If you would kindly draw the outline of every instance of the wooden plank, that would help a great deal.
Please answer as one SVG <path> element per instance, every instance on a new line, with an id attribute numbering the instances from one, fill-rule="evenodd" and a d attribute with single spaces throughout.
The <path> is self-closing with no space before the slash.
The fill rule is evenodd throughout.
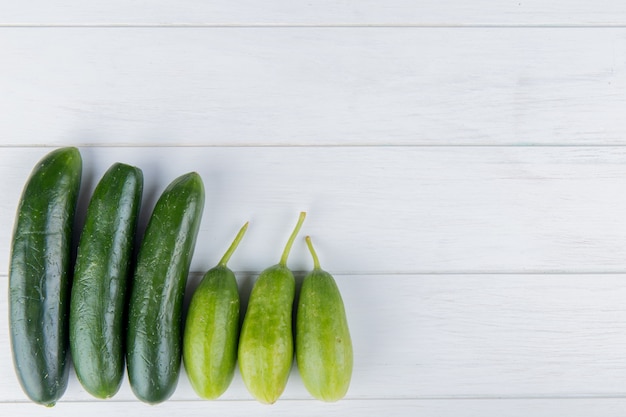
<path id="1" fill-rule="evenodd" d="M 85 402 L 60 404 L 51 409 L 44 409 L 36 405 L 16 403 L 0 403 L 0 413 L 16 417 L 39 415 L 45 416 L 81 417 L 86 414 L 95 415 L 148 415 L 156 417 L 167 417 L 173 414 L 198 415 L 226 415 L 234 417 L 263 416 L 293 416 L 295 412 L 300 416 L 337 416 L 356 415 L 364 417 L 376 417 L 389 413 L 399 417 L 411 417 L 417 414 L 424 417 L 456 417 L 460 415 L 467 417 L 499 416 L 504 417 L 524 417 L 530 414 L 536 417 L 552 417 L 558 415 L 566 415 L 570 417 L 587 417 L 591 415 L 601 415 L 605 417 L 622 417 L 626 402 L 623 398 L 599 399 L 588 399 L 484 399 L 476 400 L 472 399 L 400 400 L 373 400 L 361 399 L 328 404 L 312 401 L 294 401 L 282 400 L 271 406 L 266 406 L 253 402 L 240 402 L 218 401 L 209 402 L 195 401 L 171 401 L 152 407 L 137 403 L 109 402 Z"/>
<path id="2" fill-rule="evenodd" d="M 581 0 L 571 0 L 566 5 L 556 0 L 539 1 L 507 2 L 492 0 L 478 0 L 470 3 L 457 0 L 438 1 L 434 0 L 424 0 L 417 3 L 409 0 L 392 0 L 382 3 L 374 0 L 348 1 L 319 0 L 315 2 L 279 0 L 273 0 L 262 3 L 246 0 L 236 2 L 220 1 L 182 0 L 176 2 L 164 1 L 131 1 L 114 0 L 106 2 L 69 0 L 56 1 L 54 5 L 42 0 L 25 0 L 18 3 L 3 1 L 0 5 L 0 25 L 169 25 L 184 24 L 207 25 L 442 25 L 622 25 L 626 22 L 626 8 L 623 2 L 615 0 L 600 0 L 592 2 Z"/>
<path id="3" fill-rule="evenodd" d="M 626 383 L 626 364 L 623 353 L 626 349 L 626 275 L 374 275 L 337 275 L 335 277 L 344 298 L 352 335 L 355 354 L 354 374 L 346 400 L 469 398 L 524 398 L 623 397 L 623 387 Z M 15 379 L 11 364 L 6 315 L 2 314 L 0 322 L 0 402 L 26 401 Z M 295 368 L 282 399 L 302 401 L 310 399 Z M 61 411 L 68 403 L 92 401 L 91 397 L 83 391 L 72 372 L 69 388 L 60 405 Z M 222 399 L 228 401 L 252 401 L 238 373 Z M 197 399 L 185 376 L 181 374 L 178 387 L 171 401 L 191 401 Z M 239 274 L 240 291 L 245 305 L 255 276 Z M 129 403 L 137 402 L 126 382 L 114 400 Z M 0 310 L 7 310 L 7 294 L 0 291 Z M 194 289 L 199 277 L 193 276 L 190 282 L 189 290 Z"/>
<path id="4" fill-rule="evenodd" d="M 1 28 L 0 115 L 11 123 L 0 123 L 0 145 L 13 146 L 40 144 L 173 145 L 179 146 L 316 145 L 626 145 L 626 120 L 623 115 L 626 92 L 626 28 L 338 28 Z"/>
<path id="5" fill-rule="evenodd" d="M 78 216 L 83 216 L 92 188 L 109 166 L 118 161 L 135 164 L 144 170 L 145 190 L 140 233 L 161 191 L 177 176 L 195 169 L 203 178 L 208 196 L 191 270 L 201 273 L 215 264 L 240 226 L 249 219 L 251 227 L 232 262 L 233 269 L 256 272 L 276 262 L 301 209 L 310 213 L 301 233 L 313 235 L 326 268 L 338 273 L 555 272 L 626 272 L 626 194 L 626 148 L 620 147 L 264 147 L 89 148 L 81 148 L 84 160 L 84 180 Z M 22 187 L 34 165 L 50 148 L 4 148 L 1 172 L 0 229 L 0 252 L 8 254 L 15 213 Z M 303 241 L 296 242 L 289 264 L 296 270 L 307 270 L 312 264 Z M 8 271 L 8 256 L 0 258 L 0 270 Z"/>

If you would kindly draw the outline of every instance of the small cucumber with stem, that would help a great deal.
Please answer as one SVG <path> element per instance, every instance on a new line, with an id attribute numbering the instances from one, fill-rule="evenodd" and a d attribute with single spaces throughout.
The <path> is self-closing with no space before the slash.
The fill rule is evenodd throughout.
<path id="1" fill-rule="evenodd" d="M 306 216 L 306 212 L 301 212 L 296 226 L 288 240 L 279 263 L 262 271 L 253 287 L 242 326 L 238 351 L 240 372 L 247 389 L 258 401 L 268 404 L 274 403 L 285 389 L 293 361 L 293 347 L 292 314 L 295 291 L 295 278 L 287 266 L 287 259 L 294 241 Z"/>
<path id="2" fill-rule="evenodd" d="M 312 245 L 311 238 L 307 235 L 306 242 L 314 261 L 314 268 L 304 278 L 300 292 L 296 315 L 296 363 L 305 386 L 312 396 L 323 401 L 336 401 L 344 397 L 350 384 L 353 365 L 353 349 L 343 301 L 335 281 L 331 274 L 321 269 L 318 257 Z"/>
<path id="3" fill-rule="evenodd" d="M 82 159 L 77 147 L 67 147 L 54 150 L 41 159 L 33 169 L 22 193 L 18 208 L 12 241 L 9 276 L 9 323 L 14 365 L 20 384 L 31 401 L 51 407 L 60 399 L 66 389 L 68 381 L 68 319 L 70 295 L 72 232 L 82 173 Z"/>
<path id="4" fill-rule="evenodd" d="M 204 187 L 200 176 L 195 171 L 176 178 L 164 191 L 155 205 L 138 252 L 130 299 L 127 335 L 127 368 L 131 388 L 137 399 L 150 404 L 157 404 L 169 398 L 176 388 L 181 362 L 182 324 L 182 310 L 185 287 L 204 205 Z"/>
<path id="5" fill-rule="evenodd" d="M 84 389 L 96 398 L 110 398 L 118 391 L 124 372 L 124 347 L 126 292 L 136 226 L 140 208 L 143 186 L 143 175 L 141 169 L 117 162 L 107 170 L 96 187 L 90 201 L 78 247 L 70 305 L 70 351 L 77 376 Z"/>
<path id="6" fill-rule="evenodd" d="M 183 362 L 190 382 L 197 395 L 204 399 L 216 399 L 224 393 L 232 381 L 236 364 L 239 332 L 239 317 L 240 301 L 235 274 L 226 266 L 243 237 L 248 227 L 247 222 L 240 230 L 232 243 L 217 265 L 206 272 L 191 299 L 185 325 L 183 343 Z"/>

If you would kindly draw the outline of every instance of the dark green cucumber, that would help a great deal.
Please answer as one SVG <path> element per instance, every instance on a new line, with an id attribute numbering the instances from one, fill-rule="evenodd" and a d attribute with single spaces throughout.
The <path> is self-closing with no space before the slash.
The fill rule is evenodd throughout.
<path id="1" fill-rule="evenodd" d="M 235 275 L 226 265 L 245 233 L 248 222 L 240 230 L 236 237 L 218 264 L 206 273 L 192 296 L 185 325 L 183 343 L 183 361 L 191 384 L 196 393 L 203 399 L 215 399 L 225 392 L 232 381 L 236 364 L 239 329 L 239 315 L 240 299 Z"/>
<path id="2" fill-rule="evenodd" d="M 170 397 L 176 387 L 181 364 L 182 310 L 184 291 L 204 205 L 204 187 L 199 174 L 192 172 L 176 179 L 168 186 L 160 197 L 153 211 L 137 256 L 137 263 L 130 298 L 127 340 L 127 363 L 130 385 L 137 398 L 144 402 L 152 404 L 160 403 Z"/>
<path id="3" fill-rule="evenodd" d="M 78 248 L 73 280 L 70 307 L 70 349 L 77 377 L 86 391 L 98 398 L 110 398 L 118 391 L 124 372 L 124 356 L 123 341 L 125 333 L 124 321 L 126 302 L 125 297 L 136 226 L 142 198 L 143 178 L 141 169 L 118 163 L 110 167 L 98 184 L 90 201 Z"/>
<path id="4" fill-rule="evenodd" d="M 314 268 L 304 279 L 300 292 L 296 320 L 296 360 L 304 385 L 313 397 L 325 401 L 336 401 L 344 397 L 349 387 L 353 364 L 353 353 L 351 339 L 343 301 L 335 281 L 331 274 L 321 269 L 317 255 L 313 247 L 310 237 L 306 236 L 306 241 L 314 261 Z"/>
<path id="5" fill-rule="evenodd" d="M 46 155 L 34 168 L 24 188 L 18 208 L 12 243 L 9 278 L 9 322 L 14 363 L 17 375 L 23 389 L 32 401 L 48 406 L 53 406 L 66 390 L 69 369 L 67 361 L 69 296 L 71 273 L 70 257 L 73 225 L 82 172 L 82 160 L 78 149 L 71 147 L 54 150 Z"/>
<path id="6" fill-rule="evenodd" d="M 274 403 L 285 389 L 292 366 L 294 351 L 293 347 L 292 314 L 295 291 L 295 278 L 287 266 L 287 259 L 294 240 L 305 218 L 303 211 L 286 245 L 279 263 L 262 271 L 253 287 L 242 326 L 238 351 L 239 365 L 242 378 L 248 390 L 258 401 L 268 404 Z"/>

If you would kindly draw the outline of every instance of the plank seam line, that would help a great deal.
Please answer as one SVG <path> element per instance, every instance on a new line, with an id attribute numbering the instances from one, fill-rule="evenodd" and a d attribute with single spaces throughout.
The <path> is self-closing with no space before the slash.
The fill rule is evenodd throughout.
<path id="1" fill-rule="evenodd" d="M 88 28 L 101 29 L 152 28 L 167 29 L 226 29 L 230 28 L 239 29 L 279 29 L 283 28 L 294 29 L 323 29 L 344 28 L 367 29 L 373 28 L 392 29 L 525 29 L 626 29 L 626 23 L 600 23 L 596 24 L 590 23 L 573 24 L 563 23 L 524 24 L 491 24 L 487 23 L 467 24 L 444 23 L 440 24 L 408 23 L 346 23 L 324 24 L 319 23 L 301 24 L 259 23 L 255 24 L 221 23 L 98 23 L 23 23 L 0 23 L 0 28 L 64 28 L 68 29 L 75 28 L 84 29 Z"/>
<path id="2" fill-rule="evenodd" d="M 6 144 L 0 145 L 0 148 L 13 149 L 52 148 L 67 146 L 73 146 L 87 148 L 519 148 L 579 148 L 583 149 L 606 148 L 626 148 L 626 143 L 606 144 L 562 144 L 551 143 L 523 144 L 483 144 L 479 143 L 471 144 L 383 144 L 361 144 L 357 143 L 349 144 L 314 144 L 310 143 L 300 144 L 209 144 L 151 143 L 141 144 L 109 143 L 83 143 L 67 142 L 65 143 L 27 144 Z"/>
<path id="3" fill-rule="evenodd" d="M 531 272 L 454 272 L 387 272 L 383 271 L 377 272 L 366 271 L 362 272 L 348 272 L 328 270 L 336 277 L 365 276 L 373 277 L 374 276 L 401 276 L 408 277 L 412 276 L 419 277 L 425 277 L 466 276 L 470 277 L 491 276 L 512 276 L 521 277 L 525 276 L 529 277 L 546 276 L 577 276 L 582 277 L 587 276 L 592 277 L 603 276 L 612 277 L 620 277 L 626 275 L 626 271 L 602 272 L 585 271 L 581 272 L 567 272 L 549 271 L 541 272 L 539 271 Z M 262 270 L 234 270 L 233 272 L 239 276 L 255 276 L 260 274 Z M 203 276 L 207 271 L 190 271 L 188 277 L 198 277 Z M 305 275 L 311 270 L 303 270 L 291 269 L 295 276 Z M 0 279 L 8 279 L 8 273 L 0 274 Z"/>
<path id="4" fill-rule="evenodd" d="M 568 400 L 573 401 L 596 400 L 626 400 L 626 395 L 620 394 L 576 394 L 574 395 L 467 395 L 396 397 L 358 397 L 344 398 L 340 401 L 344 403 L 350 402 L 405 401 L 505 401 L 559 401 Z M 285 398 L 280 400 L 280 402 L 305 403 L 317 403 L 320 401 L 310 398 L 295 398 L 289 399 Z M 205 403 L 208 401 L 198 398 L 192 399 L 169 399 L 167 403 Z M 224 403 L 256 403 L 255 399 L 220 399 L 219 402 Z M 62 400 L 58 403 L 79 404 L 91 404 L 98 401 L 82 400 Z M 110 399 L 106 403 L 115 403 L 126 404 L 139 402 L 135 399 Z M 0 404 L 32 404 L 32 402 L 25 400 L 17 400 L 13 401 L 0 401 Z"/>

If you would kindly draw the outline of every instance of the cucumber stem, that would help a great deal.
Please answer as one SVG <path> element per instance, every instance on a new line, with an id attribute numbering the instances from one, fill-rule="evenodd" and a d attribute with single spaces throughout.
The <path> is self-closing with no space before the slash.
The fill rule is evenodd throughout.
<path id="1" fill-rule="evenodd" d="M 226 266 L 232 255 L 237 248 L 245 233 L 248 227 L 249 222 L 246 222 L 241 228 L 233 241 L 228 249 L 219 262 L 218 266 L 226 267 Z"/>
<path id="2" fill-rule="evenodd" d="M 312 256 L 314 264 L 314 269 L 317 270 L 321 269 L 318 257 L 312 243 L 310 235 L 305 237 L 306 243 Z"/>
<path id="3" fill-rule="evenodd" d="M 286 245 L 279 263 L 282 266 L 286 266 L 287 261 L 291 248 L 298 233 L 306 216 L 306 212 L 301 212 L 297 223 Z"/>

